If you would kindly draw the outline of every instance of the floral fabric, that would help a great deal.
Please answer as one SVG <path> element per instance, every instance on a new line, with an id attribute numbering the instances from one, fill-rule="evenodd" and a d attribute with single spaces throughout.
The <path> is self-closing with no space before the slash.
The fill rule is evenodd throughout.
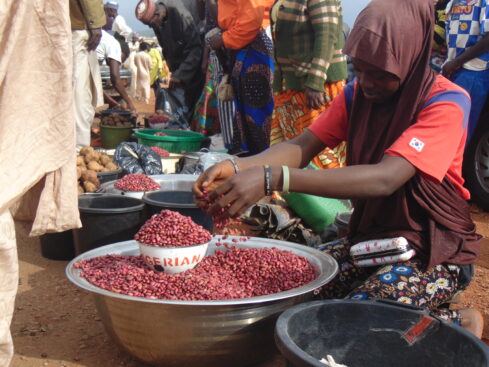
<path id="1" fill-rule="evenodd" d="M 365 300 L 377 298 L 388 299 L 411 305 L 428 308 L 435 315 L 449 321 L 460 323 L 460 317 L 458 312 L 441 307 L 451 300 L 456 293 L 463 289 L 459 284 L 460 266 L 450 264 L 438 265 L 426 270 L 419 259 L 415 258 L 404 262 L 378 267 L 371 267 L 367 268 L 355 267 L 349 253 L 350 246 L 345 238 L 330 243 L 324 251 L 334 257 L 339 265 L 339 273 L 335 279 L 323 287 L 321 294 L 322 298 L 346 298 L 356 300 Z"/>

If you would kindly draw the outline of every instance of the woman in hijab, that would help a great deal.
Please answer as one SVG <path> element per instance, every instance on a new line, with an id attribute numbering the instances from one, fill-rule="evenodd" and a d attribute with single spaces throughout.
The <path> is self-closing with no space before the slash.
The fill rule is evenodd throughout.
<path id="1" fill-rule="evenodd" d="M 210 191 L 210 198 L 216 200 L 210 212 L 225 208 L 230 216 L 239 216 L 251 205 L 274 190 L 299 192 L 327 197 L 352 199 L 354 206 L 347 237 L 331 244 L 325 249 L 340 263 L 340 274 L 324 288 L 324 297 L 360 299 L 384 298 L 429 308 L 436 315 L 460 324 L 480 338 L 482 331 L 482 315 L 475 309 L 452 311 L 441 307 L 470 282 L 474 262 L 479 250 L 480 236 L 476 234 L 466 200 L 471 196 L 462 185 L 461 167 L 471 101 L 466 92 L 442 76 L 437 76 L 429 66 L 433 28 L 433 2 L 424 0 L 373 0 L 359 15 L 343 51 L 351 57 L 357 76 L 334 101 L 329 109 L 307 130 L 297 138 L 279 144 L 256 156 L 218 163 L 202 174 L 194 185 L 194 194 L 200 199 L 203 190 Z M 351 256 L 350 247 L 365 241 L 388 239 L 389 244 L 401 237 L 409 244 L 411 258 L 381 266 L 364 267 Z M 348 141 L 347 167 L 328 170 L 301 170 L 325 146 L 334 147 L 344 140 Z"/>

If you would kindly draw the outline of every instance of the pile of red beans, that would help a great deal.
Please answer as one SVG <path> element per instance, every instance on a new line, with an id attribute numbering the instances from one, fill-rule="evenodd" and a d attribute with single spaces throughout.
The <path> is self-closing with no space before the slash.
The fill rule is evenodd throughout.
<path id="1" fill-rule="evenodd" d="M 114 185 L 115 188 L 124 191 L 152 191 L 160 189 L 160 184 L 159 184 L 145 174 L 128 174 L 122 178 L 117 181 Z"/>
<path id="2" fill-rule="evenodd" d="M 91 259 L 76 263 L 75 267 L 81 270 L 81 275 L 94 285 L 109 291 L 125 295 L 155 299 L 178 300 L 220 300 L 244 298 L 273 294 L 299 287 L 308 283 L 315 279 L 314 271 L 307 259 L 292 252 L 275 248 L 231 248 L 226 251 L 217 250 L 214 255 L 205 257 L 194 269 L 174 275 L 152 271 L 145 263 L 141 256 L 108 255 Z"/>
<path id="3" fill-rule="evenodd" d="M 171 154 L 168 151 L 159 147 L 154 146 L 150 148 L 155 152 L 161 157 L 167 157 Z"/>
<path id="4" fill-rule="evenodd" d="M 141 228 L 137 233 L 134 238 L 138 242 L 154 246 L 169 247 L 183 247 L 206 243 L 210 241 L 211 237 L 210 233 L 201 226 L 193 222 L 191 218 L 170 210 L 163 210 L 158 214 L 153 215 Z"/>

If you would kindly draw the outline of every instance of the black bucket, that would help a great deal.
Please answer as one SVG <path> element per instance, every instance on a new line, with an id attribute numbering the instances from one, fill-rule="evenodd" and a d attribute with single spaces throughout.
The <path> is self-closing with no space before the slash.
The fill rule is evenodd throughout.
<path id="1" fill-rule="evenodd" d="M 288 361 L 290 366 L 306 366 L 325 367 L 319 360 L 331 355 L 337 363 L 353 367 L 395 366 L 400 367 L 457 367 L 461 366 L 482 367 L 489 366 L 489 348 L 471 333 L 453 324 L 430 316 L 426 310 L 392 301 L 380 300 L 374 301 L 330 300 L 303 303 L 286 310 L 277 320 L 275 331 L 275 339 L 278 347 L 282 354 Z"/>
<path id="2" fill-rule="evenodd" d="M 118 195 L 104 195 L 100 196 L 92 196 L 86 197 L 80 196 L 78 200 L 82 228 L 74 230 L 74 239 L 76 255 L 104 245 L 127 240 L 131 240 L 144 222 L 144 203 L 139 199 Z"/>
<path id="3" fill-rule="evenodd" d="M 212 230 L 212 220 L 210 216 L 202 211 L 195 203 L 193 193 L 190 191 L 158 191 L 154 192 L 150 192 L 145 194 L 142 199 L 147 206 L 148 216 L 158 213 L 162 210 L 166 209 L 178 212 L 183 215 L 191 217 L 194 222 L 202 226 L 208 230 Z"/>
<path id="4" fill-rule="evenodd" d="M 67 261 L 72 260 L 75 256 L 75 252 L 73 234 L 72 229 L 67 231 L 54 233 L 47 233 L 41 236 L 40 235 L 41 252 L 42 256 L 48 259 L 52 260 L 56 260 Z"/>
<path id="5" fill-rule="evenodd" d="M 113 181 L 117 180 L 123 176 L 123 170 L 120 168 L 116 169 L 118 170 L 103 172 L 99 172 L 98 171 L 97 176 L 101 184 L 111 181 Z"/>

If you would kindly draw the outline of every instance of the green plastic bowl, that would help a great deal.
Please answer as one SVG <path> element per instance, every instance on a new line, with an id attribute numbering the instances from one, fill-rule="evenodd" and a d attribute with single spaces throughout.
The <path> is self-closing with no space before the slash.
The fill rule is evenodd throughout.
<path id="1" fill-rule="evenodd" d="M 201 147 L 201 144 L 205 137 L 204 135 L 196 132 L 190 131 L 155 129 L 141 129 L 134 132 L 139 144 L 150 146 L 156 146 L 164 149 L 172 153 L 179 153 L 199 151 Z M 162 132 L 170 136 L 155 136 L 154 133 Z"/>
<path id="2" fill-rule="evenodd" d="M 129 140 L 133 131 L 134 127 L 117 127 L 102 125 L 100 125 L 100 132 L 102 143 L 102 147 L 106 149 L 115 149 L 121 143 Z"/>

